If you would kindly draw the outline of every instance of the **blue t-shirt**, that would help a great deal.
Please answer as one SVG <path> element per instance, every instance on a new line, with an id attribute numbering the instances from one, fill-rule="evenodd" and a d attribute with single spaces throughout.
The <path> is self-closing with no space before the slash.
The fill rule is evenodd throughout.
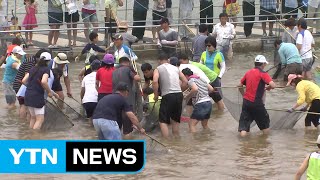
<path id="1" fill-rule="evenodd" d="M 113 93 L 115 94 L 110 94 L 102 98 L 98 103 L 95 110 L 93 115 L 93 119 L 97 119 L 101 118 L 109 120 L 117 121 L 119 123 L 117 124 L 122 124 L 122 112 L 128 112 L 132 111 L 132 108 L 131 107 L 123 96 L 117 93 Z"/>
<path id="2" fill-rule="evenodd" d="M 13 83 L 15 78 L 18 71 L 17 69 L 13 68 L 12 69 L 12 64 L 16 62 L 12 57 L 13 56 L 9 56 L 6 61 L 6 64 L 4 73 L 3 82 L 6 83 Z"/>

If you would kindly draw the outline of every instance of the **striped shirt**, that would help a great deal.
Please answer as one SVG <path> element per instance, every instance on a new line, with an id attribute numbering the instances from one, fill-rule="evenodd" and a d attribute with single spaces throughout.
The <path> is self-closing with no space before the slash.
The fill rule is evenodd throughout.
<path id="1" fill-rule="evenodd" d="M 192 96 L 192 101 L 193 105 L 204 102 L 209 101 L 211 100 L 209 94 L 208 87 L 208 83 L 204 81 L 204 80 L 197 76 L 193 75 L 194 76 L 190 76 L 190 78 L 188 82 L 189 87 L 192 87 L 195 83 L 198 88 L 198 90 L 195 96 L 193 98 Z"/>
<path id="2" fill-rule="evenodd" d="M 29 72 L 31 68 L 35 66 L 36 62 L 36 60 L 34 56 L 30 56 L 32 57 L 27 58 L 21 65 L 14 80 L 13 87 L 13 88 L 17 93 L 19 89 L 22 84 L 22 82 L 21 82 L 25 75 L 25 74 Z"/>

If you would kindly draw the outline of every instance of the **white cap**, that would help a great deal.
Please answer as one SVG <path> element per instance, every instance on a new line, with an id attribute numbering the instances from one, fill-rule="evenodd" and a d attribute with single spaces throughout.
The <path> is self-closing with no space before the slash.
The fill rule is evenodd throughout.
<path id="1" fill-rule="evenodd" d="M 44 60 L 49 61 L 50 61 L 52 57 L 51 58 L 51 54 L 47 52 L 43 52 L 40 56 L 40 59 L 44 57 Z"/>
<path id="2" fill-rule="evenodd" d="M 268 62 L 265 57 L 266 56 L 261 55 L 257 55 L 255 58 L 255 62 L 264 63 L 268 64 Z"/>
<path id="3" fill-rule="evenodd" d="M 18 54 L 22 55 L 22 56 L 26 54 L 20 46 L 15 46 L 12 51 L 13 54 L 17 53 Z"/>
<path id="4" fill-rule="evenodd" d="M 319 135 L 317 140 L 317 144 L 320 144 L 320 135 Z"/>

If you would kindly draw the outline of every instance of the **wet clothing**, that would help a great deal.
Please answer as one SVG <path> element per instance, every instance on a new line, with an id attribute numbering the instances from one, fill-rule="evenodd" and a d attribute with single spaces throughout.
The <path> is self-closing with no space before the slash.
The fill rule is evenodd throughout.
<path id="1" fill-rule="evenodd" d="M 97 105 L 97 102 L 86 102 L 88 103 L 83 103 L 83 106 L 86 112 L 86 116 L 87 118 L 91 118 L 93 115 L 95 109 Z"/>
<path id="2" fill-rule="evenodd" d="M 25 96 L 25 105 L 31 107 L 37 108 L 41 108 L 45 105 L 45 101 L 44 97 L 45 93 L 45 89 L 42 87 L 41 80 L 44 74 L 46 74 L 50 75 L 50 69 L 47 67 L 38 67 L 36 66 L 31 69 L 29 73 L 29 77 L 26 91 Z"/>
<path id="3" fill-rule="evenodd" d="M 178 68 L 168 63 L 166 63 L 157 67 L 157 69 L 159 72 L 159 82 L 162 95 L 163 96 L 164 96 L 171 93 L 177 93 L 182 92 L 181 89 L 180 84 L 179 73 L 180 73 Z"/>
<path id="4" fill-rule="evenodd" d="M 270 119 L 268 113 L 265 108 L 264 104 L 260 104 L 254 103 L 245 99 L 243 101 L 241 114 L 240 117 L 238 130 L 239 132 L 243 131 L 250 132 L 250 126 L 254 119 L 257 124 L 260 130 L 263 130 L 269 128 L 270 124 Z"/>
<path id="5" fill-rule="evenodd" d="M 119 127 L 116 121 L 100 118 L 98 119 L 93 119 L 93 124 L 96 131 L 97 131 L 99 140 L 121 140 L 122 138 L 121 132 Z"/>
<path id="6" fill-rule="evenodd" d="M 112 82 L 112 74 L 115 69 L 113 67 L 109 68 L 107 68 L 103 67 L 99 69 L 96 74 L 96 80 L 99 81 L 100 81 L 100 85 L 98 89 L 98 93 L 101 94 L 111 94 L 113 89 Z"/>
<path id="7" fill-rule="evenodd" d="M 225 72 L 225 62 L 224 55 L 218 50 L 217 50 L 212 53 L 212 54 L 207 51 L 206 51 L 202 53 L 200 62 L 205 65 L 210 69 L 214 71 L 221 78 Z"/>
<path id="8" fill-rule="evenodd" d="M 122 115 L 122 111 L 129 112 L 133 110 L 124 97 L 117 93 L 116 93 L 105 96 L 101 99 L 98 103 L 93 115 L 93 119 L 97 119 L 101 118 L 119 122 L 122 120 L 121 115 Z"/>
<path id="9" fill-rule="evenodd" d="M 314 152 L 310 154 L 309 158 L 307 174 L 307 179 L 313 180 L 320 179 L 320 170 L 319 172 L 320 166 L 320 152 Z"/>
<path id="10" fill-rule="evenodd" d="M 179 93 L 172 93 L 162 96 L 159 112 L 159 122 L 162 123 L 170 124 L 170 120 L 180 123 L 180 119 L 182 111 L 183 96 L 182 92 L 177 92 Z"/>
<path id="11" fill-rule="evenodd" d="M 194 105 L 194 108 L 192 113 L 190 117 L 191 119 L 195 119 L 201 121 L 201 120 L 205 120 L 209 119 L 212 111 L 212 105 L 211 101 L 204 101 L 206 102 L 202 102 Z"/>
<path id="12" fill-rule="evenodd" d="M 182 72 L 183 69 L 189 68 L 193 73 L 193 75 L 199 76 L 201 79 L 208 83 L 210 82 L 209 78 L 206 75 L 201 69 L 196 66 L 195 66 L 192 64 L 180 64 L 179 69 Z"/>
<path id="13" fill-rule="evenodd" d="M 309 71 L 311 71 L 314 61 L 313 57 L 309 58 L 302 59 L 302 67 L 304 72 Z"/>
<path id="14" fill-rule="evenodd" d="M 246 86 L 246 90 L 244 95 L 243 98 L 253 103 L 259 104 L 263 104 L 263 102 L 262 98 L 265 92 L 265 85 L 270 83 L 272 80 L 268 73 L 264 71 L 258 67 L 255 67 L 247 72 L 241 80 L 241 83 Z"/>
<path id="15" fill-rule="evenodd" d="M 290 64 L 297 63 L 302 64 L 302 60 L 299 52 L 297 48 L 294 44 L 290 43 L 281 43 L 278 51 L 281 61 L 282 64 Z"/>
<path id="16" fill-rule="evenodd" d="M 13 88 L 17 94 L 17 92 L 18 92 L 22 84 L 22 82 L 21 82 L 27 72 L 28 73 L 31 69 L 31 68 L 35 66 L 36 64 L 36 60 L 34 56 L 30 56 L 32 57 L 27 58 L 21 65 L 19 68 L 19 69 L 16 76 L 15 77 L 13 84 Z"/>
<path id="17" fill-rule="evenodd" d="M 18 59 L 13 55 L 12 55 L 8 57 L 6 61 L 5 69 L 3 78 L 3 82 L 6 83 L 11 83 L 11 85 L 14 81 L 16 75 L 18 71 L 17 69 L 13 68 L 12 67 L 13 63 L 17 63 L 20 64 L 20 60 Z"/>
<path id="18" fill-rule="evenodd" d="M 298 96 L 297 103 L 298 105 L 302 105 L 304 103 L 310 104 L 313 100 L 317 99 L 320 100 L 320 87 L 314 83 L 310 81 L 306 80 L 302 80 L 297 84 L 296 89 L 297 93 L 298 91 Z"/>

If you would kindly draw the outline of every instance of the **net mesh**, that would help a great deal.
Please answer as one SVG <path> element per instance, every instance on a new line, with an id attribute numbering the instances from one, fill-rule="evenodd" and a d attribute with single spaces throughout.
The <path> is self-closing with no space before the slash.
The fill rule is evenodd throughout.
<path id="1" fill-rule="evenodd" d="M 59 100 L 57 101 L 60 107 L 64 114 L 68 116 L 71 120 L 85 120 L 86 118 L 87 117 L 83 114 L 83 110 L 81 113 L 81 106 L 83 106 L 79 104 L 79 106 L 73 107 L 72 107 L 68 104 L 65 102 Z M 60 106 L 61 103 L 62 106 Z"/>
<path id="2" fill-rule="evenodd" d="M 266 108 L 270 118 L 270 128 L 275 130 L 284 129 L 292 129 L 298 121 L 300 119 L 304 116 L 304 113 L 298 112 L 289 113 L 284 110 L 274 109 L 268 108 L 269 103 L 268 105 L 267 103 Z M 237 121 L 241 120 L 240 119 L 241 112 L 242 108 L 242 100 L 243 102 L 242 96 L 239 91 L 238 88 L 224 88 L 223 91 L 224 96 L 223 99 L 225 105 L 232 117 Z M 273 98 L 271 94 L 266 96 L 266 101 Z M 274 103 L 271 104 L 277 108 L 281 108 Z M 278 104 L 283 104 L 287 105 L 287 103 L 282 103 L 279 99 Z M 251 127 L 255 126 L 256 124 L 254 121 L 251 125 Z M 277 92 L 281 95 L 283 93 L 287 93 L 285 92 Z M 278 97 L 273 97 L 276 98 Z"/>
<path id="3" fill-rule="evenodd" d="M 41 127 L 42 130 L 47 130 L 45 131 L 52 130 L 62 130 L 69 129 L 73 127 L 73 124 L 68 117 L 63 114 L 55 105 L 50 102 L 47 101 L 46 105 L 45 106 L 45 120 Z"/>

